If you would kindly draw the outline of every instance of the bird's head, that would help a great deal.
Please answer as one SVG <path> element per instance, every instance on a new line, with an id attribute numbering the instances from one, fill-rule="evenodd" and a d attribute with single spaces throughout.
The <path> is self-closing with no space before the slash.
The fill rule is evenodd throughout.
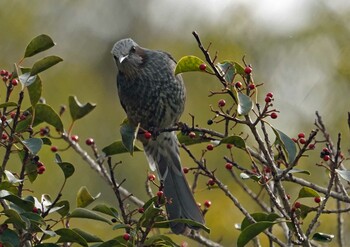
<path id="1" fill-rule="evenodd" d="M 143 62 L 145 56 L 145 52 L 143 48 L 142 48 L 135 42 L 132 39 L 128 38 L 127 39 L 123 39 L 115 43 L 113 47 L 111 52 L 114 58 L 119 71 L 125 74 L 131 74 L 137 70 Z"/>

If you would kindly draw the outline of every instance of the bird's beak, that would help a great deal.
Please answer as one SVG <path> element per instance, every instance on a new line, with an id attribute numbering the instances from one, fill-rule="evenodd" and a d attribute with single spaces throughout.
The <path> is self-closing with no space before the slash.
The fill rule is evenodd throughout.
<path id="1" fill-rule="evenodd" d="M 128 56 L 129 55 L 124 55 L 126 56 L 121 56 L 120 55 L 119 60 L 120 65 Z"/>

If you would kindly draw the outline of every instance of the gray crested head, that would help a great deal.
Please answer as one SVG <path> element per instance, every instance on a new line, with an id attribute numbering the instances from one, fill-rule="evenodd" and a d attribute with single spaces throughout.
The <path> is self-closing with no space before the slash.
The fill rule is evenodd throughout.
<path id="1" fill-rule="evenodd" d="M 113 47 L 111 52 L 114 58 L 119 71 L 125 74 L 130 74 L 134 72 L 143 62 L 145 55 L 144 49 L 142 48 L 135 42 L 130 38 L 126 38 L 119 41 L 115 43 Z"/>

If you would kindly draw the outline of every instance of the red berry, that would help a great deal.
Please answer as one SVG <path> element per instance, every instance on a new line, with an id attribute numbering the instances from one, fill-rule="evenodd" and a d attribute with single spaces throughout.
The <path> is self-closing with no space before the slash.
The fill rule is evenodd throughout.
<path id="1" fill-rule="evenodd" d="M 37 214 L 39 211 L 40 210 L 36 207 L 33 207 L 32 212 Z"/>
<path id="2" fill-rule="evenodd" d="M 72 135 L 71 138 L 72 141 L 77 142 L 79 141 L 79 139 L 78 135 Z"/>
<path id="3" fill-rule="evenodd" d="M 287 195 L 287 199 L 290 200 L 291 197 L 288 193 Z"/>
<path id="4" fill-rule="evenodd" d="M 41 128 L 40 131 L 40 135 L 43 136 L 47 135 L 49 132 L 49 128 L 47 127 L 43 128 Z"/>
<path id="5" fill-rule="evenodd" d="M 25 114 L 21 114 L 19 118 L 21 119 L 19 120 L 25 120 L 27 116 Z"/>
<path id="6" fill-rule="evenodd" d="M 90 146 L 94 144 L 94 139 L 90 138 L 89 138 L 85 141 L 86 145 Z"/>
<path id="7" fill-rule="evenodd" d="M 207 183 L 207 185 L 212 186 L 216 185 L 215 184 L 215 180 L 213 179 L 209 179 Z"/>
<path id="8" fill-rule="evenodd" d="M 323 158 L 324 161 L 329 161 L 330 160 L 330 156 L 329 155 L 325 155 Z"/>
<path id="9" fill-rule="evenodd" d="M 211 201 L 207 200 L 204 202 L 204 206 L 207 208 L 209 208 L 211 205 Z"/>
<path id="10" fill-rule="evenodd" d="M 233 146 L 233 145 L 229 143 L 227 144 L 226 145 L 227 149 L 231 149 Z"/>
<path id="11" fill-rule="evenodd" d="M 12 78 L 11 83 L 13 86 L 17 86 L 19 82 L 18 81 L 17 79 L 13 79 Z"/>
<path id="12" fill-rule="evenodd" d="M 246 66 L 248 67 L 245 67 L 244 71 L 246 74 L 250 74 L 252 72 L 252 68 L 250 66 Z"/>
<path id="13" fill-rule="evenodd" d="M 319 197 L 315 197 L 314 200 L 316 203 L 320 203 L 321 202 L 321 198 Z"/>
<path id="14" fill-rule="evenodd" d="M 265 166 L 264 169 L 265 173 L 270 173 L 271 171 L 270 167 Z"/>
<path id="15" fill-rule="evenodd" d="M 242 82 L 238 81 L 235 83 L 235 87 L 237 88 L 241 88 L 242 86 Z"/>
<path id="16" fill-rule="evenodd" d="M 51 151 L 53 152 L 57 152 L 58 150 L 59 149 L 55 146 L 51 146 Z"/>
<path id="17" fill-rule="evenodd" d="M 277 113 L 273 112 L 272 114 L 271 112 L 271 117 L 272 119 L 276 119 L 278 117 Z"/>
<path id="18" fill-rule="evenodd" d="M 11 118 L 14 119 L 16 114 L 15 112 L 11 112 L 10 115 Z"/>
<path id="19" fill-rule="evenodd" d="M 220 99 L 218 102 L 219 107 L 224 107 L 226 105 L 226 101 L 224 99 Z"/>
<path id="20" fill-rule="evenodd" d="M 129 233 L 125 233 L 123 236 L 123 238 L 126 242 L 127 241 L 130 239 L 130 234 Z"/>
<path id="21" fill-rule="evenodd" d="M 145 212 L 145 209 L 142 207 L 138 209 L 138 212 L 142 214 L 143 213 Z"/>
<path id="22" fill-rule="evenodd" d="M 322 151 L 328 154 L 330 153 L 329 149 L 327 148 L 323 148 L 323 150 Z"/>
<path id="23" fill-rule="evenodd" d="M 300 208 L 301 207 L 301 203 L 297 201 L 296 203 L 295 201 L 294 207 L 296 208 Z"/>
<path id="24" fill-rule="evenodd" d="M 190 138 L 192 139 L 196 137 L 196 133 L 194 132 L 190 132 L 189 135 Z"/>
<path id="25" fill-rule="evenodd" d="M 149 132 L 147 130 L 144 134 L 144 136 L 147 140 L 151 138 L 152 136 L 153 135 Z"/>
<path id="26" fill-rule="evenodd" d="M 305 144 L 306 142 L 305 138 L 300 138 L 299 141 L 300 144 Z"/>
<path id="27" fill-rule="evenodd" d="M 228 170 L 232 170 L 233 166 L 231 163 L 226 163 L 225 168 Z"/>
<path id="28" fill-rule="evenodd" d="M 148 177 L 149 182 L 150 181 L 154 181 L 156 178 L 157 177 L 153 174 L 149 174 Z"/>
<path id="29" fill-rule="evenodd" d="M 269 103 L 273 100 L 269 97 L 266 97 L 265 100 L 266 103 Z"/>
<path id="30" fill-rule="evenodd" d="M 250 90 L 254 90 L 255 88 L 255 84 L 252 83 L 248 85 L 248 86 Z"/>
<path id="31" fill-rule="evenodd" d="M 312 144 L 309 144 L 308 148 L 312 150 L 315 149 L 315 144 L 311 143 Z"/>
<path id="32" fill-rule="evenodd" d="M 7 119 L 5 115 L 2 115 L 1 117 L 1 121 L 4 122 L 6 122 Z"/>
<path id="33" fill-rule="evenodd" d="M 203 71 L 205 70 L 207 65 L 203 63 L 204 64 L 200 64 L 199 69 Z"/>
<path id="34" fill-rule="evenodd" d="M 8 139 L 8 135 L 6 133 L 2 133 L 2 140 L 7 140 Z"/>
<path id="35" fill-rule="evenodd" d="M 1 76 L 8 76 L 9 72 L 5 70 L 1 70 L 0 73 Z"/>
<path id="36" fill-rule="evenodd" d="M 273 94 L 274 93 L 270 92 L 266 94 L 266 97 L 273 98 Z"/>
<path id="37" fill-rule="evenodd" d="M 43 164 L 45 163 L 40 162 L 42 161 L 38 161 L 36 162 L 37 168 L 38 168 L 45 165 Z"/>
<path id="38" fill-rule="evenodd" d="M 43 174 L 45 172 L 46 168 L 43 164 L 41 167 L 40 165 L 37 169 L 37 173 L 39 174 Z"/>
<path id="39" fill-rule="evenodd" d="M 305 138 L 305 134 L 301 132 L 301 133 L 298 134 L 298 138 Z"/>
<path id="40" fill-rule="evenodd" d="M 160 190 L 160 191 L 157 192 L 157 196 L 159 197 L 163 197 L 164 192 Z"/>
<path id="41" fill-rule="evenodd" d="M 183 171 L 186 175 L 189 171 L 189 168 L 185 167 L 184 166 Z"/>
<path id="42" fill-rule="evenodd" d="M 207 150 L 210 151 L 212 151 L 214 149 L 214 145 L 212 144 L 208 144 L 207 146 Z"/>

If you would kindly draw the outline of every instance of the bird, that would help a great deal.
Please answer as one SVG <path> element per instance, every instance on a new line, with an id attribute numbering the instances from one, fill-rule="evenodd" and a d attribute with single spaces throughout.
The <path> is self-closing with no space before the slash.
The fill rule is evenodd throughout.
<path id="1" fill-rule="evenodd" d="M 111 52 L 115 61 L 117 69 L 117 87 L 119 99 L 122 106 L 125 111 L 130 124 L 137 126 L 145 130 L 158 130 L 172 127 L 177 123 L 184 110 L 186 97 L 186 89 L 181 75 L 175 75 L 176 62 L 171 55 L 166 52 L 144 48 L 140 46 L 130 38 L 126 38 L 118 41 L 114 45 Z M 178 139 L 174 131 L 168 132 L 159 132 L 158 136 L 151 138 L 147 138 L 139 133 L 138 138 L 143 145 L 144 151 L 149 164 L 152 171 L 157 170 L 158 176 L 163 186 L 164 197 L 170 202 L 165 204 L 167 215 L 169 220 L 178 219 L 188 219 L 199 223 L 204 224 L 204 217 L 196 201 L 183 173 L 180 159 Z M 182 222 L 170 222 L 170 227 L 173 233 L 178 234 L 183 234 L 192 229 L 197 230 L 198 228 Z"/>

